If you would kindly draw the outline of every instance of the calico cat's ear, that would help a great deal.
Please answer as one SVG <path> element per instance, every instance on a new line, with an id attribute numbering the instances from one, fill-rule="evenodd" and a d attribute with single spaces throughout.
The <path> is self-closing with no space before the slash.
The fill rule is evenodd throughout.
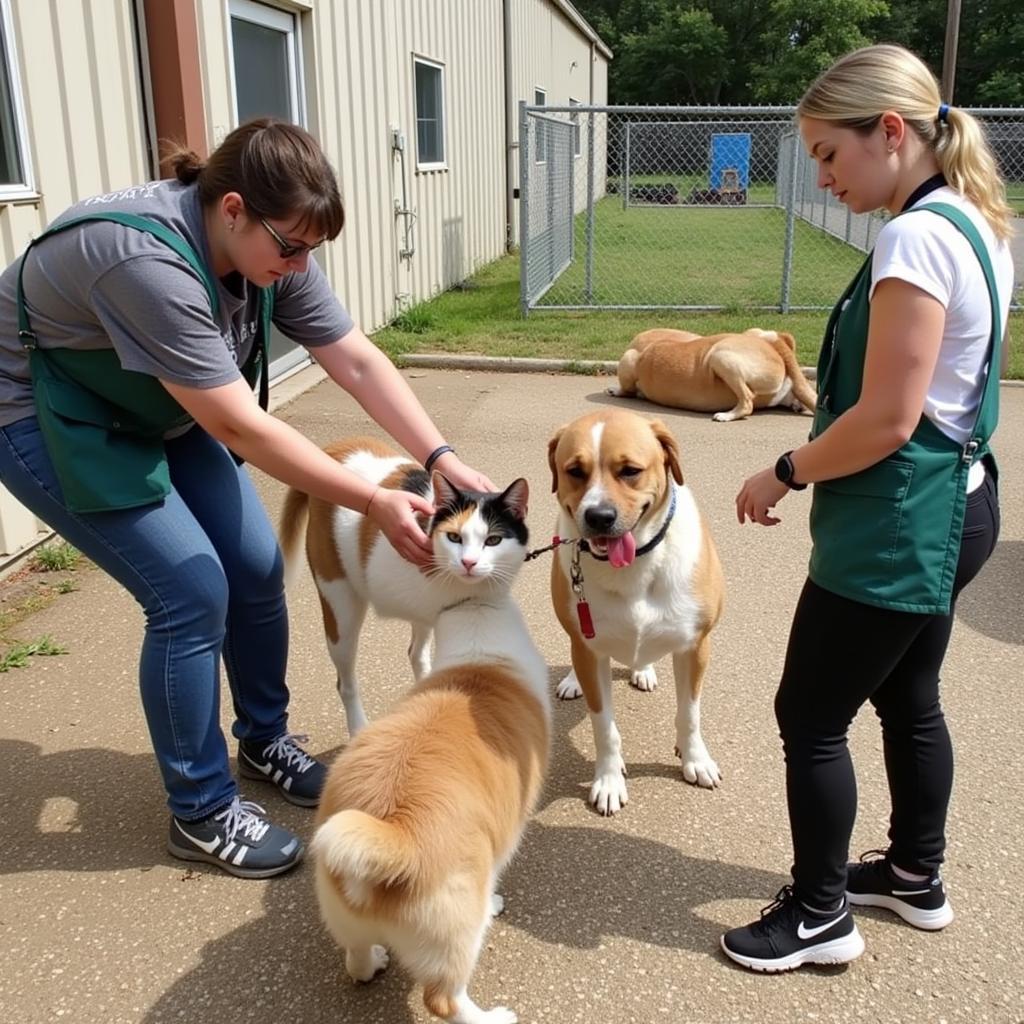
<path id="1" fill-rule="evenodd" d="M 431 475 L 431 483 L 434 495 L 434 504 L 436 509 L 458 504 L 460 493 L 456 487 L 439 471 L 435 470 Z"/>
<path id="2" fill-rule="evenodd" d="M 529 487 L 526 478 L 519 478 L 512 483 L 500 496 L 501 503 L 519 520 L 525 520 L 528 510 Z"/>

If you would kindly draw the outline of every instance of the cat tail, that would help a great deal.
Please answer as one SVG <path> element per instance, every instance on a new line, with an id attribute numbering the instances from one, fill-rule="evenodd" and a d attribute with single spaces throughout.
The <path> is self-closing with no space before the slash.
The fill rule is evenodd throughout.
<path id="1" fill-rule="evenodd" d="M 377 886 L 403 884 L 411 881 L 419 874 L 420 858 L 414 838 L 401 824 L 379 819 L 356 809 L 347 809 L 331 816 L 317 829 L 311 844 L 312 850 L 329 874 L 344 884 L 346 894 L 354 904 L 367 903 L 372 889 Z"/>
<path id="2" fill-rule="evenodd" d="M 292 586 L 298 573 L 300 564 L 299 553 L 299 543 L 305 529 L 309 508 L 309 496 L 304 492 L 291 488 L 287 492 L 279 522 L 278 535 L 279 542 L 285 562 L 285 588 Z"/>

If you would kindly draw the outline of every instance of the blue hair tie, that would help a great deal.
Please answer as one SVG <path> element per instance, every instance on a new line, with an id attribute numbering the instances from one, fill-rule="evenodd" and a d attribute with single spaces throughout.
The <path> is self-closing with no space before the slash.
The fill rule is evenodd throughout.
<path id="1" fill-rule="evenodd" d="M 938 121 L 941 123 L 947 123 L 947 116 L 950 108 L 948 104 L 944 103 L 940 103 L 938 114 Z"/>

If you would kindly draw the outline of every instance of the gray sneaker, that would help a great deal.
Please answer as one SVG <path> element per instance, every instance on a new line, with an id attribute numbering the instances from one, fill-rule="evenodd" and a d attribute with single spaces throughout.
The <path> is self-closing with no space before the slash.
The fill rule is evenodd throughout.
<path id="1" fill-rule="evenodd" d="M 313 807 L 318 805 L 321 791 L 327 777 L 327 767 L 306 753 L 298 744 L 309 740 L 307 736 L 287 733 L 268 741 L 240 741 L 238 753 L 239 772 L 243 777 L 271 783 L 276 785 L 285 799 L 298 806 Z"/>
<path id="2" fill-rule="evenodd" d="M 272 824 L 263 817 L 264 809 L 258 804 L 236 798 L 227 807 L 207 818 L 197 821 L 184 821 L 172 815 L 169 828 L 168 849 L 173 856 L 186 860 L 210 863 L 233 875 L 244 878 L 266 878 L 288 871 L 302 860 L 304 848 L 299 838 L 288 830 Z"/>

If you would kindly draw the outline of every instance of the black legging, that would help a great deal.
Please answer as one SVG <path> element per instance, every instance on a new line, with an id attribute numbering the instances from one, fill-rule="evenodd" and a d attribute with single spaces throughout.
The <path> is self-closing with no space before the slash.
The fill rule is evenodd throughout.
<path id="1" fill-rule="evenodd" d="M 788 805 L 794 850 L 793 878 L 797 896 L 811 906 L 825 908 L 835 905 L 845 890 L 849 843 L 856 813 L 857 789 L 847 743 L 848 726 L 863 703 L 870 699 L 882 724 L 885 762 L 892 807 L 889 833 L 891 861 L 911 872 L 929 873 L 943 862 L 945 819 L 953 781 L 953 751 L 939 699 L 939 673 L 952 629 L 954 608 L 946 616 L 908 613 L 877 608 L 836 595 L 807 580 L 799 601 L 791 630 L 782 680 L 774 703 L 785 751 Z M 952 600 L 976 574 L 994 549 L 1000 522 L 996 481 L 992 474 L 969 496 Z"/>

